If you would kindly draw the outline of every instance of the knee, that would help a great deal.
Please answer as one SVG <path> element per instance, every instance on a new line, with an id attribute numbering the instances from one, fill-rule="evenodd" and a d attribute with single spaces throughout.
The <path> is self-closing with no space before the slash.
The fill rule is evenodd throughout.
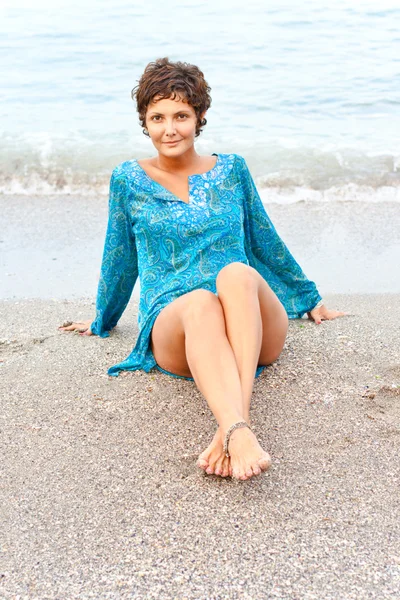
<path id="1" fill-rule="evenodd" d="M 258 272 L 252 267 L 239 262 L 234 262 L 227 265 L 221 269 L 217 277 L 216 284 L 219 295 L 224 289 L 233 287 L 236 291 L 239 289 L 252 291 L 258 288 Z"/>
<path id="2" fill-rule="evenodd" d="M 211 318 L 222 316 L 222 307 L 216 295 L 211 291 L 203 289 L 199 289 L 188 293 L 187 296 L 187 302 L 183 312 L 183 317 L 186 324 L 196 325 L 197 324 L 202 325 Z"/>

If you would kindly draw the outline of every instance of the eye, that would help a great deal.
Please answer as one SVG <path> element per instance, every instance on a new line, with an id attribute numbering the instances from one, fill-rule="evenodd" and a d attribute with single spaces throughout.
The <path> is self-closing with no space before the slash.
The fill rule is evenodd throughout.
<path id="1" fill-rule="evenodd" d="M 153 115 L 151 118 L 152 121 L 157 121 L 161 119 L 161 116 L 159 115 Z"/>
<path id="2" fill-rule="evenodd" d="M 181 114 L 177 116 L 179 117 L 177 118 L 184 119 L 188 118 L 188 115 L 185 114 Z"/>

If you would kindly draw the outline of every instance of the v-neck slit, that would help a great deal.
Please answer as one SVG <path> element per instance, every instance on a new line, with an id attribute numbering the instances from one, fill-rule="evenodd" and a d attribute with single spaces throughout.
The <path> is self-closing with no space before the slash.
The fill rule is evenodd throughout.
<path id="1" fill-rule="evenodd" d="M 177 200 L 174 201 L 178 201 L 188 205 L 191 204 L 190 199 L 190 179 L 189 181 L 190 176 L 189 175 L 187 179 L 188 189 L 188 200 L 187 202 L 169 190 L 164 186 L 151 178 L 153 183 L 154 183 L 161 188 L 164 193 L 166 192 L 172 196 Z"/>
<path id="2" fill-rule="evenodd" d="M 166 193 L 175 198 L 175 201 L 178 201 L 187 205 L 191 205 L 191 179 L 194 177 L 203 177 L 212 174 L 217 167 L 219 162 L 219 156 L 216 152 L 211 155 L 217 157 L 215 164 L 212 168 L 205 172 L 192 174 L 187 177 L 188 189 L 188 201 L 184 200 L 172 192 L 167 188 L 151 177 L 147 172 L 139 163 L 137 159 L 134 159 L 134 161 L 141 170 L 150 183 L 154 186 L 154 185 L 161 189 L 164 194 Z"/>

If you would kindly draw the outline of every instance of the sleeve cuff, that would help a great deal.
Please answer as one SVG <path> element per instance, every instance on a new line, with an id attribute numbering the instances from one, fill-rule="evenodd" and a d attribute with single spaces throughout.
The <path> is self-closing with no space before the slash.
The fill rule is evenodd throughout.
<path id="1" fill-rule="evenodd" d="M 100 327 L 96 321 L 95 321 L 90 325 L 90 329 L 92 333 L 93 334 L 103 338 L 109 337 L 110 335 L 108 331 L 104 330 Z"/>

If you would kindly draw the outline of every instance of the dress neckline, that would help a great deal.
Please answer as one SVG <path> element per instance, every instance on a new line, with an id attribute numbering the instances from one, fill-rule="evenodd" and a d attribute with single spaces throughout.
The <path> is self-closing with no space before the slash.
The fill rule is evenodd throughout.
<path id="1" fill-rule="evenodd" d="M 188 202 L 177 196 L 172 192 L 166 188 L 161 184 L 152 178 L 139 163 L 137 159 L 133 159 L 141 171 L 144 177 L 154 186 L 156 186 L 162 190 L 163 192 L 168 194 L 175 198 L 181 202 L 188 205 L 191 204 L 190 199 L 190 180 L 195 177 L 201 177 L 206 178 L 213 175 L 214 171 L 216 171 L 219 166 L 220 158 L 219 154 L 213 152 L 211 156 L 216 156 L 217 158 L 215 165 L 210 169 L 202 173 L 196 173 L 188 176 L 189 189 L 188 198 Z"/>

